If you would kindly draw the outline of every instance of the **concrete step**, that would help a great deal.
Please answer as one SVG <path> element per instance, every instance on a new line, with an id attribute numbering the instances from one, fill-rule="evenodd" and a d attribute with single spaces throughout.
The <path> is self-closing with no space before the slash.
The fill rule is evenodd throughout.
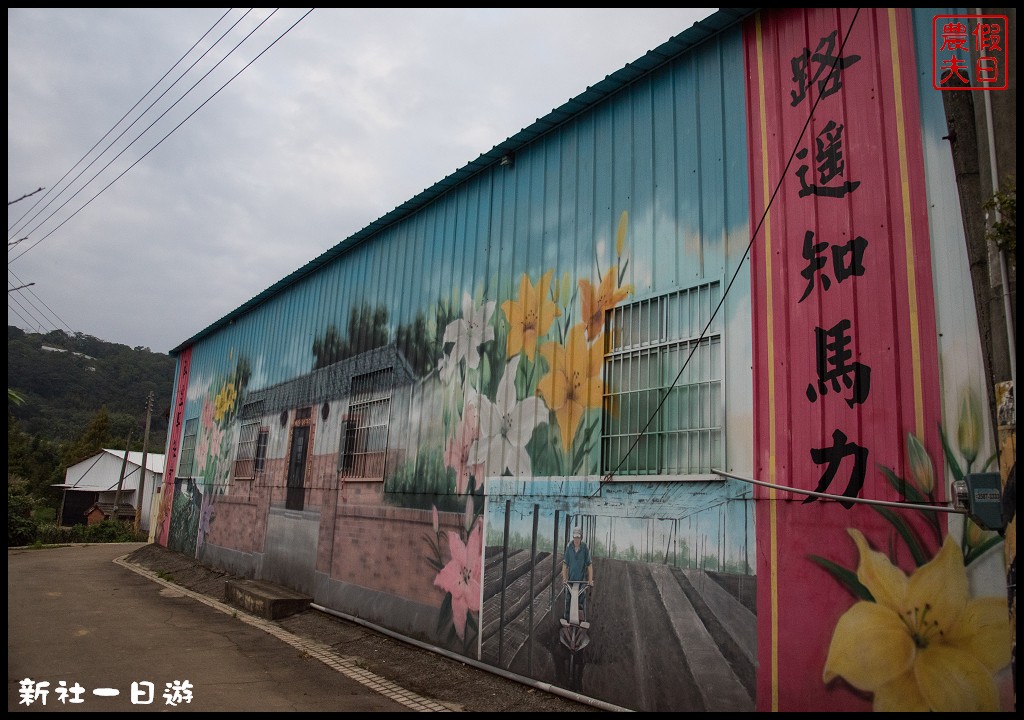
<path id="1" fill-rule="evenodd" d="M 234 579 L 226 581 L 225 594 L 227 602 L 257 616 L 271 620 L 276 620 L 307 610 L 312 602 L 312 598 L 285 587 L 258 580 Z"/>

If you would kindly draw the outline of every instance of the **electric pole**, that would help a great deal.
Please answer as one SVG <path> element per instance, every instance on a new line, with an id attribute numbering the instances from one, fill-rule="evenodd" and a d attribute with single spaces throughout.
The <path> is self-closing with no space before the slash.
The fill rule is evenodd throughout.
<path id="1" fill-rule="evenodd" d="M 119 506 L 123 483 L 125 476 L 132 433 L 130 431 L 127 439 L 125 452 L 117 488 L 111 513 L 111 520 L 117 521 L 117 513 Z"/>
<path id="2" fill-rule="evenodd" d="M 143 444 L 139 488 L 139 492 L 133 529 L 137 535 L 140 531 L 141 519 L 144 497 L 144 492 L 147 468 L 147 454 L 151 420 L 153 396 L 153 392 L 150 392 L 147 399 L 147 411 Z"/>

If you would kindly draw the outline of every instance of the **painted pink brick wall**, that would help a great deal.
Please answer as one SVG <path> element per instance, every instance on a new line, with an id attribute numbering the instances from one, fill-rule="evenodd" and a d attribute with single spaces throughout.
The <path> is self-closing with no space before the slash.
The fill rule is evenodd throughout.
<path id="1" fill-rule="evenodd" d="M 347 506 L 342 505 L 336 513 L 331 577 L 365 587 L 401 596 L 430 605 L 439 605 L 445 593 L 434 585 L 437 572 L 427 561 L 434 554 L 425 538 L 434 536 L 431 511 L 397 508 L 380 505 Z M 464 515 L 459 513 L 440 513 L 440 529 L 457 534 Z M 442 539 L 441 544 L 443 562 L 450 560 L 447 542 Z"/>
<path id="2" fill-rule="evenodd" d="M 216 498 L 214 509 L 214 516 L 210 524 L 210 530 L 205 541 L 221 547 L 226 547 L 245 552 L 257 551 L 255 527 L 258 523 L 258 503 L 239 493 Z"/>

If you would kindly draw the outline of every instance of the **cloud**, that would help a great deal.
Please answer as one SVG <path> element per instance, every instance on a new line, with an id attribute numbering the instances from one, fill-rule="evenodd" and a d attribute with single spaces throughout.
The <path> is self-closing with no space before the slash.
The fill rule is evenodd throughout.
<path id="1" fill-rule="evenodd" d="M 104 9 L 8 9 L 8 200 L 43 186 L 47 191 L 9 206 L 9 241 L 30 238 L 9 251 L 9 288 L 32 282 L 9 306 L 9 323 L 35 331 L 62 329 L 164 353 L 327 250 L 618 69 L 707 16 L 713 9 L 319 8 L 300 21 L 305 9 L 227 11 L 208 8 Z M 212 27 L 200 48 L 207 48 L 238 19 L 238 24 L 170 90 L 156 100 L 201 54 L 183 55 Z M 103 136 L 145 96 L 140 105 L 109 135 Z M 147 97 L 146 93 L 181 59 L 181 63 Z M 270 18 L 243 43 L 243 35 Z"/>

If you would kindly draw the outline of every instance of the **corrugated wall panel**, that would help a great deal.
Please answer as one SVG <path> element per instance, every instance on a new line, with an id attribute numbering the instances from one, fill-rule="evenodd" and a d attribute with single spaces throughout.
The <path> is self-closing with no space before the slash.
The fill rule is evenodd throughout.
<path id="1" fill-rule="evenodd" d="M 495 166 L 458 185 L 401 222 L 382 229 L 374 239 L 359 244 L 308 278 L 302 278 L 221 333 L 217 340 L 241 341 L 236 353 L 259 359 L 255 382 L 274 385 L 313 368 L 312 344 L 332 325 L 346 337 L 351 312 L 362 306 L 387 309 L 390 336 L 422 315 L 439 340 L 445 329 L 437 326 L 436 302 L 447 302 L 449 321 L 460 311 L 462 293 L 498 300 L 494 322 L 504 322 L 499 302 L 516 296 L 524 273 L 535 288 L 550 270 L 550 288 L 566 310 L 559 322 L 562 338 L 580 314 L 567 303 L 579 301 L 579 278 L 587 278 L 596 286 L 612 264 L 625 265 L 622 282 L 631 287 L 634 300 L 654 296 L 711 277 L 720 281 L 733 266 L 725 260 L 725 241 L 736 226 L 745 231 L 744 219 L 726 215 L 736 212 L 735 192 L 744 183 L 725 181 L 729 145 L 742 147 L 736 113 L 725 111 L 741 97 L 736 83 L 726 78 L 737 67 L 723 68 L 723 41 L 735 52 L 737 32 L 669 64 L 517 152 L 511 167 Z M 627 213 L 624 255 L 618 258 L 615 238 L 621 215 Z M 197 358 L 199 368 L 208 375 L 216 374 L 213 362 Z M 241 339 L 231 329 L 244 326 L 250 331 Z M 216 343 L 202 341 L 199 356 Z M 734 163 L 733 172 L 744 171 L 742 163 Z"/>

